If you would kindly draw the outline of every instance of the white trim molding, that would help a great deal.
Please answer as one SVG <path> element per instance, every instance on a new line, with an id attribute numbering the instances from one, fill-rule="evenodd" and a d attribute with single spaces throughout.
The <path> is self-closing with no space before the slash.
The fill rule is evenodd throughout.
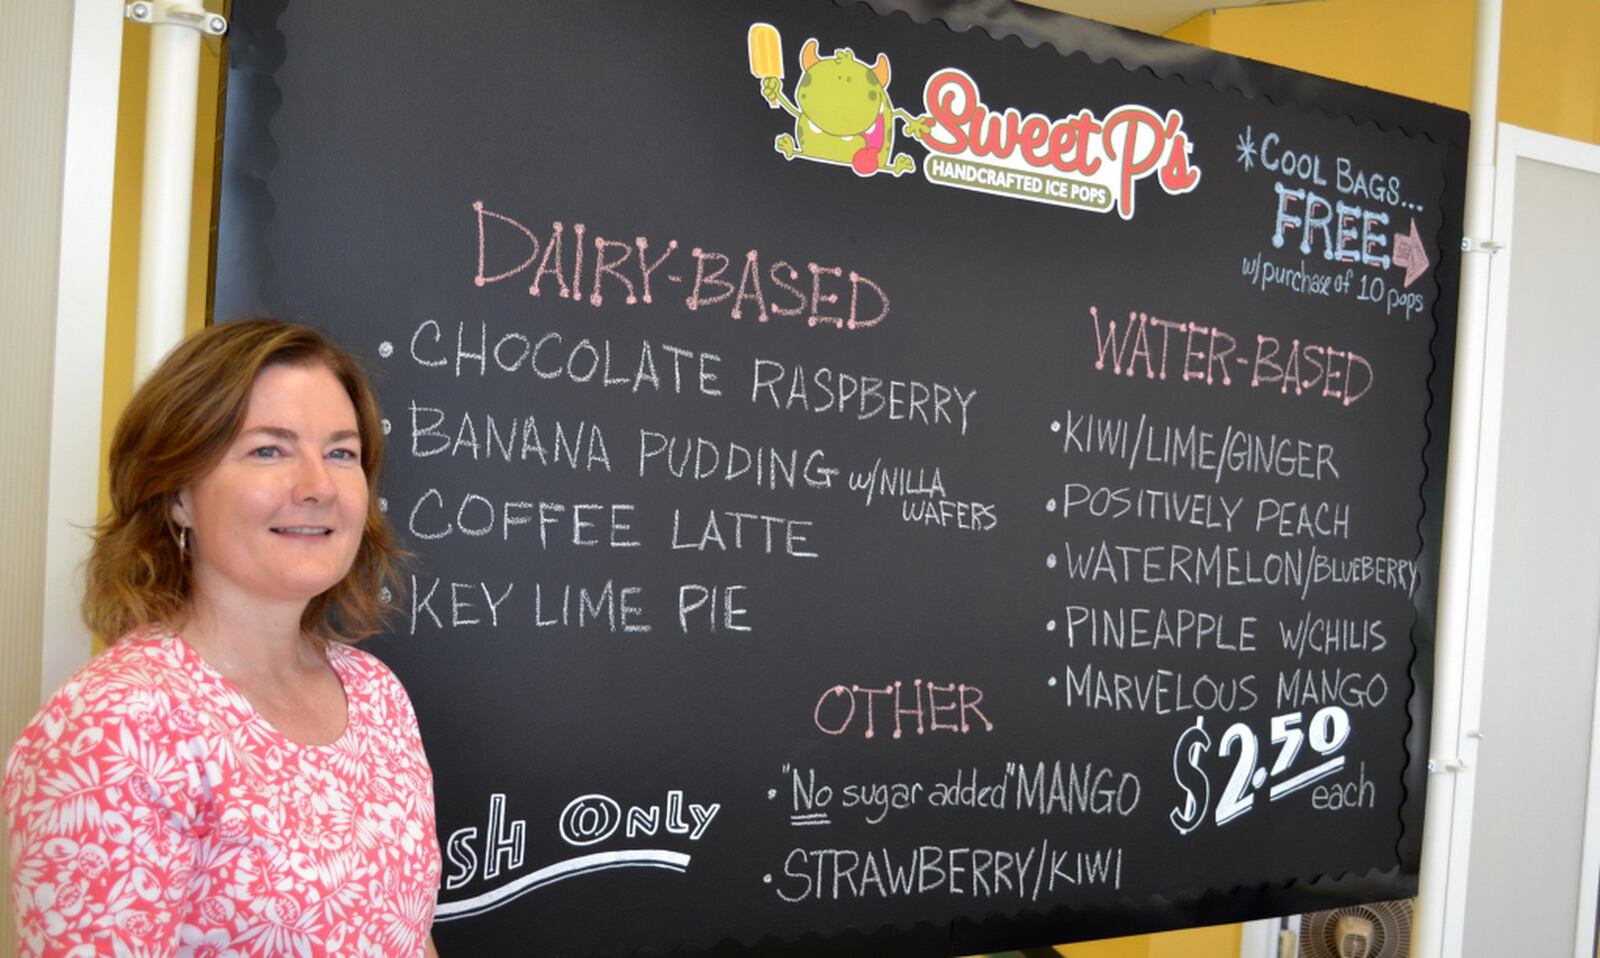
<path id="1" fill-rule="evenodd" d="M 90 657 L 93 642 L 81 619 L 82 567 L 98 506 L 111 224 L 123 22 L 122 6 L 98 0 L 75 0 L 67 107 L 52 385 L 44 590 L 43 650 L 40 680 L 41 696 L 48 694 Z"/>
<path id="2" fill-rule="evenodd" d="M 1466 597 L 1458 723 L 1463 731 L 1461 753 L 1468 771 L 1450 776 L 1450 801 L 1442 810 L 1442 821 L 1428 821 L 1428 827 L 1445 831 L 1449 851 L 1443 886 L 1426 890 L 1442 899 L 1443 923 L 1437 955 L 1463 954 L 1476 780 L 1472 770 L 1476 765 L 1483 707 L 1499 455 L 1504 397 L 1512 264 L 1516 252 L 1511 242 L 1518 162 L 1532 160 L 1600 175 L 1600 147 L 1501 123 L 1498 128 L 1492 229 L 1485 239 L 1495 246 L 1490 258 L 1482 365 L 1479 430 Z M 1578 909 L 1574 958 L 1593 958 L 1597 899 L 1600 895 L 1600 698 L 1597 694 L 1588 761 L 1587 797 L 1578 892 Z M 1437 775 L 1429 788 L 1442 785 Z M 1587 587 L 1600 590 L 1600 582 Z"/>

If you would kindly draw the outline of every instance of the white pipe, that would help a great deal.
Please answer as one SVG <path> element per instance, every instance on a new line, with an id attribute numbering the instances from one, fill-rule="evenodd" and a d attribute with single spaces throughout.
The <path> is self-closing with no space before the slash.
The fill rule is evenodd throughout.
<path id="1" fill-rule="evenodd" d="M 1464 757 L 1475 751 L 1465 740 L 1461 726 L 1471 563 L 1480 456 L 1496 452 L 1480 448 L 1485 339 L 1488 320 L 1489 253 L 1480 247 L 1463 253 L 1448 467 L 1446 477 L 1443 544 L 1436 639 L 1429 784 L 1426 801 L 1414 954 L 1422 958 L 1445 958 L 1447 944 L 1460 941 L 1467 889 L 1463 880 L 1451 886 L 1450 876 L 1464 877 L 1470 822 L 1454 822 L 1459 780 L 1472 771 Z M 1468 174 L 1463 226 L 1466 239 L 1487 242 L 1492 228 L 1501 16 L 1501 0 L 1477 0 L 1474 46 Z"/>
<path id="2" fill-rule="evenodd" d="M 141 381 L 183 336 L 186 320 L 196 122 L 201 35 L 197 25 L 206 14 L 199 8 L 165 0 L 145 0 L 152 13 L 142 205 L 134 381 Z"/>

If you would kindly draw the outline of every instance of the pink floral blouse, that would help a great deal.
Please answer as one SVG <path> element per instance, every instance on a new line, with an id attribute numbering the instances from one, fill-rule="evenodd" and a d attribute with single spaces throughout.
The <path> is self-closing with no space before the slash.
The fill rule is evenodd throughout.
<path id="1" fill-rule="evenodd" d="M 179 637 L 155 630 L 126 638 L 85 666 L 50 699 L 13 748 L 0 794 L 10 835 L 11 889 L 23 956 L 416 956 L 429 933 L 441 868 L 435 826 L 432 780 L 408 696 L 389 670 L 369 654 L 339 644 L 328 648 L 329 661 L 343 683 L 349 721 L 340 739 L 326 746 L 303 746 L 280 735 Z"/>

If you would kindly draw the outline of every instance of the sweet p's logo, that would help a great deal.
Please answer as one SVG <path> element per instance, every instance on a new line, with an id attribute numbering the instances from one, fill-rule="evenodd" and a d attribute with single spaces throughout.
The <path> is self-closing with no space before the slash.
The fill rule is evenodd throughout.
<path id="1" fill-rule="evenodd" d="M 1015 107 L 997 111 L 983 101 L 976 81 L 960 69 L 946 68 L 928 78 L 923 97 L 933 123 L 925 142 L 931 153 L 924 172 L 930 182 L 1101 212 L 1115 209 L 1124 221 L 1134 218 L 1136 185 L 1152 177 L 1168 195 L 1183 195 L 1198 187 L 1202 170 L 1191 162 L 1191 148 L 1180 111 L 1168 110 L 1164 116 L 1145 106 L 1125 103 L 1099 118 L 1088 108 L 1054 120 L 1039 114 L 1022 115 Z"/>
<path id="2" fill-rule="evenodd" d="M 783 91 L 784 68 L 780 34 L 771 24 L 755 23 L 748 30 L 750 69 L 770 107 L 783 110 L 795 118 L 794 132 L 777 135 L 773 147 L 787 159 L 799 158 L 850 166 L 862 177 L 885 171 L 896 176 L 916 170 L 917 162 L 909 153 L 895 153 L 895 125 L 929 150 L 921 166 L 926 180 L 938 185 L 1103 213 L 1115 210 L 1124 221 L 1134 217 L 1138 184 L 1151 180 L 1170 196 L 1192 192 L 1200 182 L 1202 169 L 1191 160 L 1193 148 L 1179 110 L 1160 112 L 1143 105 L 1124 104 L 1099 117 L 1088 108 L 1057 118 L 987 105 L 973 76 L 955 67 L 935 71 L 924 84 L 920 117 L 894 106 L 889 99 L 890 63 L 884 52 L 870 65 L 856 59 L 851 49 L 839 49 L 830 57 L 820 57 L 816 38 L 807 39 L 800 53 L 801 74 L 792 101 Z"/>

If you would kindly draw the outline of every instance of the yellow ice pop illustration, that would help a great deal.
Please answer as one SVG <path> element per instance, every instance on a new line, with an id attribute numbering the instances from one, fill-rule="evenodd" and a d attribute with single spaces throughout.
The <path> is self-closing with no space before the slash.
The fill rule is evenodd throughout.
<path id="1" fill-rule="evenodd" d="M 782 60 L 780 35 L 776 27 L 770 24 L 757 22 L 751 25 L 748 32 L 749 59 L 751 75 L 759 79 L 777 78 L 781 80 L 785 76 Z"/>

